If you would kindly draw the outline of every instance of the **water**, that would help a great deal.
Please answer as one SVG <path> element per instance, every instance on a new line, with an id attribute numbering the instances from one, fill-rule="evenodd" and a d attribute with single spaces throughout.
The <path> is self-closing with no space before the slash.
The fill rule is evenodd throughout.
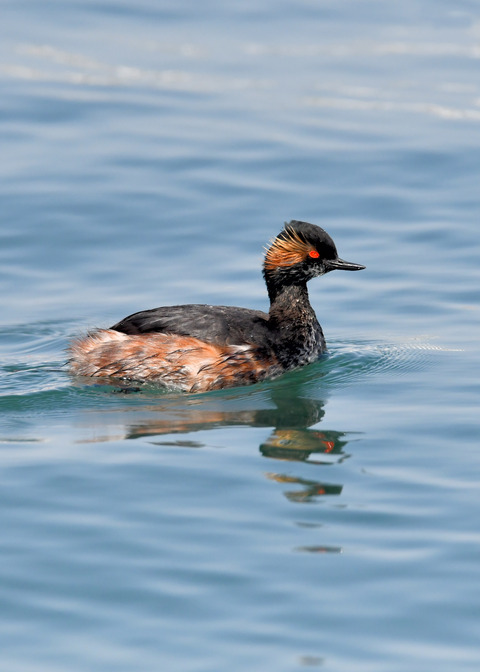
<path id="1" fill-rule="evenodd" d="M 478 163 L 480 117 L 478 71 L 480 24 L 474 3 L 279 2 L 133 3 L 107 1 L 103 3 L 3 3 L 0 54 L 0 119 L 2 134 L 0 245 L 1 480 L 0 669 L 10 672 L 172 670 L 176 672 L 339 670 L 450 672 L 479 669 L 479 354 L 479 220 Z M 247 388 L 197 395 L 164 394 L 152 388 L 128 395 L 111 386 L 86 386 L 69 378 L 63 366 L 68 339 L 94 326 L 108 326 L 133 311 L 164 304 L 210 302 L 266 309 L 266 296 L 260 273 L 262 246 L 292 217 L 322 224 L 333 237 L 342 257 L 368 266 L 361 274 L 333 273 L 310 283 L 311 298 L 330 344 L 328 359 L 274 381 Z"/>

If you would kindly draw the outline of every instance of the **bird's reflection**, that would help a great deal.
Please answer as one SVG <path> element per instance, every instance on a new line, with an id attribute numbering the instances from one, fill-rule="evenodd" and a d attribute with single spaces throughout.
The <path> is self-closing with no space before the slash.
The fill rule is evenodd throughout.
<path id="1" fill-rule="evenodd" d="M 323 464 L 339 462 L 348 457 L 343 450 L 348 441 L 344 432 L 330 430 L 320 431 L 311 427 L 320 423 L 325 415 L 324 401 L 295 394 L 297 389 L 272 387 L 270 394 L 260 400 L 262 406 L 268 405 L 268 408 L 240 409 L 229 409 L 224 398 L 206 401 L 198 406 L 196 403 L 175 409 L 170 407 L 169 403 L 160 405 L 157 410 L 162 412 L 154 417 L 130 424 L 127 428 L 126 438 L 135 439 L 168 434 L 184 434 L 219 427 L 243 425 L 253 427 L 273 427 L 271 434 L 258 448 L 264 457 L 292 461 L 308 461 Z"/>
<path id="2" fill-rule="evenodd" d="M 120 409 L 125 423 L 122 436 L 97 437 L 97 440 L 154 438 L 151 442 L 158 445 L 172 445 L 195 448 L 203 446 L 191 436 L 196 432 L 220 427 L 241 426 L 271 428 L 270 434 L 258 447 L 263 457 L 276 460 L 323 465 L 338 464 L 350 456 L 344 451 L 348 441 L 346 433 L 333 430 L 322 430 L 318 428 L 325 415 L 325 400 L 307 396 L 308 390 L 303 381 L 285 380 L 281 383 L 275 381 L 254 391 L 232 391 L 227 394 L 218 394 L 183 397 L 154 396 L 151 404 L 142 394 L 142 404 Z M 297 486 L 288 488 L 284 494 L 292 502 L 312 502 L 322 497 L 340 495 L 343 485 L 302 478 L 283 473 L 268 473 L 267 477 L 279 483 Z M 174 434 L 189 435 L 185 440 L 171 438 Z"/>
<path id="3" fill-rule="evenodd" d="M 332 495 L 340 495 L 342 491 L 342 485 L 322 483 L 312 480 L 283 475 L 276 473 L 266 474 L 272 480 L 282 483 L 292 483 L 303 487 L 301 490 L 286 490 L 285 495 L 290 501 L 297 502 L 305 502 L 312 501 L 319 496 Z"/>

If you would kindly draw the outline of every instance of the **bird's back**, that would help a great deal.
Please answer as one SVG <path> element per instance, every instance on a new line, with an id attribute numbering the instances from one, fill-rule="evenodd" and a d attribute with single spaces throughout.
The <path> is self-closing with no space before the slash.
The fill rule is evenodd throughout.
<path id="1" fill-rule="evenodd" d="M 209 343 L 215 343 L 219 345 L 234 345 L 248 344 L 267 345 L 269 328 L 268 323 L 269 315 L 263 312 L 239 307 L 193 304 L 189 305 L 168 306 L 137 312 L 125 318 L 110 328 L 114 330 L 129 335 L 134 335 L 150 333 L 163 333 L 194 337 Z"/>

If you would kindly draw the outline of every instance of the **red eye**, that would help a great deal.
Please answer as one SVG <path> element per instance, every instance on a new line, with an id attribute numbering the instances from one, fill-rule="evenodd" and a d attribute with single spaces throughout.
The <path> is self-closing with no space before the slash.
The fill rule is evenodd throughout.
<path id="1" fill-rule="evenodd" d="M 318 258 L 320 256 L 319 252 L 315 250 L 311 250 L 310 252 L 309 250 L 309 256 L 312 258 Z"/>

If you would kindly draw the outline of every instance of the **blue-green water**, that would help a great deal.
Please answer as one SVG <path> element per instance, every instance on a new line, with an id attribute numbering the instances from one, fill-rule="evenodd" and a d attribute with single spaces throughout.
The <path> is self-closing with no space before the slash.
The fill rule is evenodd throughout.
<path id="1" fill-rule="evenodd" d="M 480 668 L 479 253 L 480 17 L 476 3 L 278 2 L 54 2 L 3 2 L 0 50 L 0 205 L 0 478 L 0 669 L 10 672 L 149 672 L 292 671 L 307 668 L 336 672 L 473 672 Z M 263 245 L 291 218 L 316 222 L 332 235 L 342 257 L 368 266 L 361 274 L 333 273 L 310 283 L 311 298 L 330 344 L 328 359 L 267 384 L 203 395 L 163 394 L 151 387 L 135 395 L 71 380 L 63 367 L 68 340 L 94 326 L 108 326 L 138 309 L 193 301 L 267 308 L 260 268 Z"/>

